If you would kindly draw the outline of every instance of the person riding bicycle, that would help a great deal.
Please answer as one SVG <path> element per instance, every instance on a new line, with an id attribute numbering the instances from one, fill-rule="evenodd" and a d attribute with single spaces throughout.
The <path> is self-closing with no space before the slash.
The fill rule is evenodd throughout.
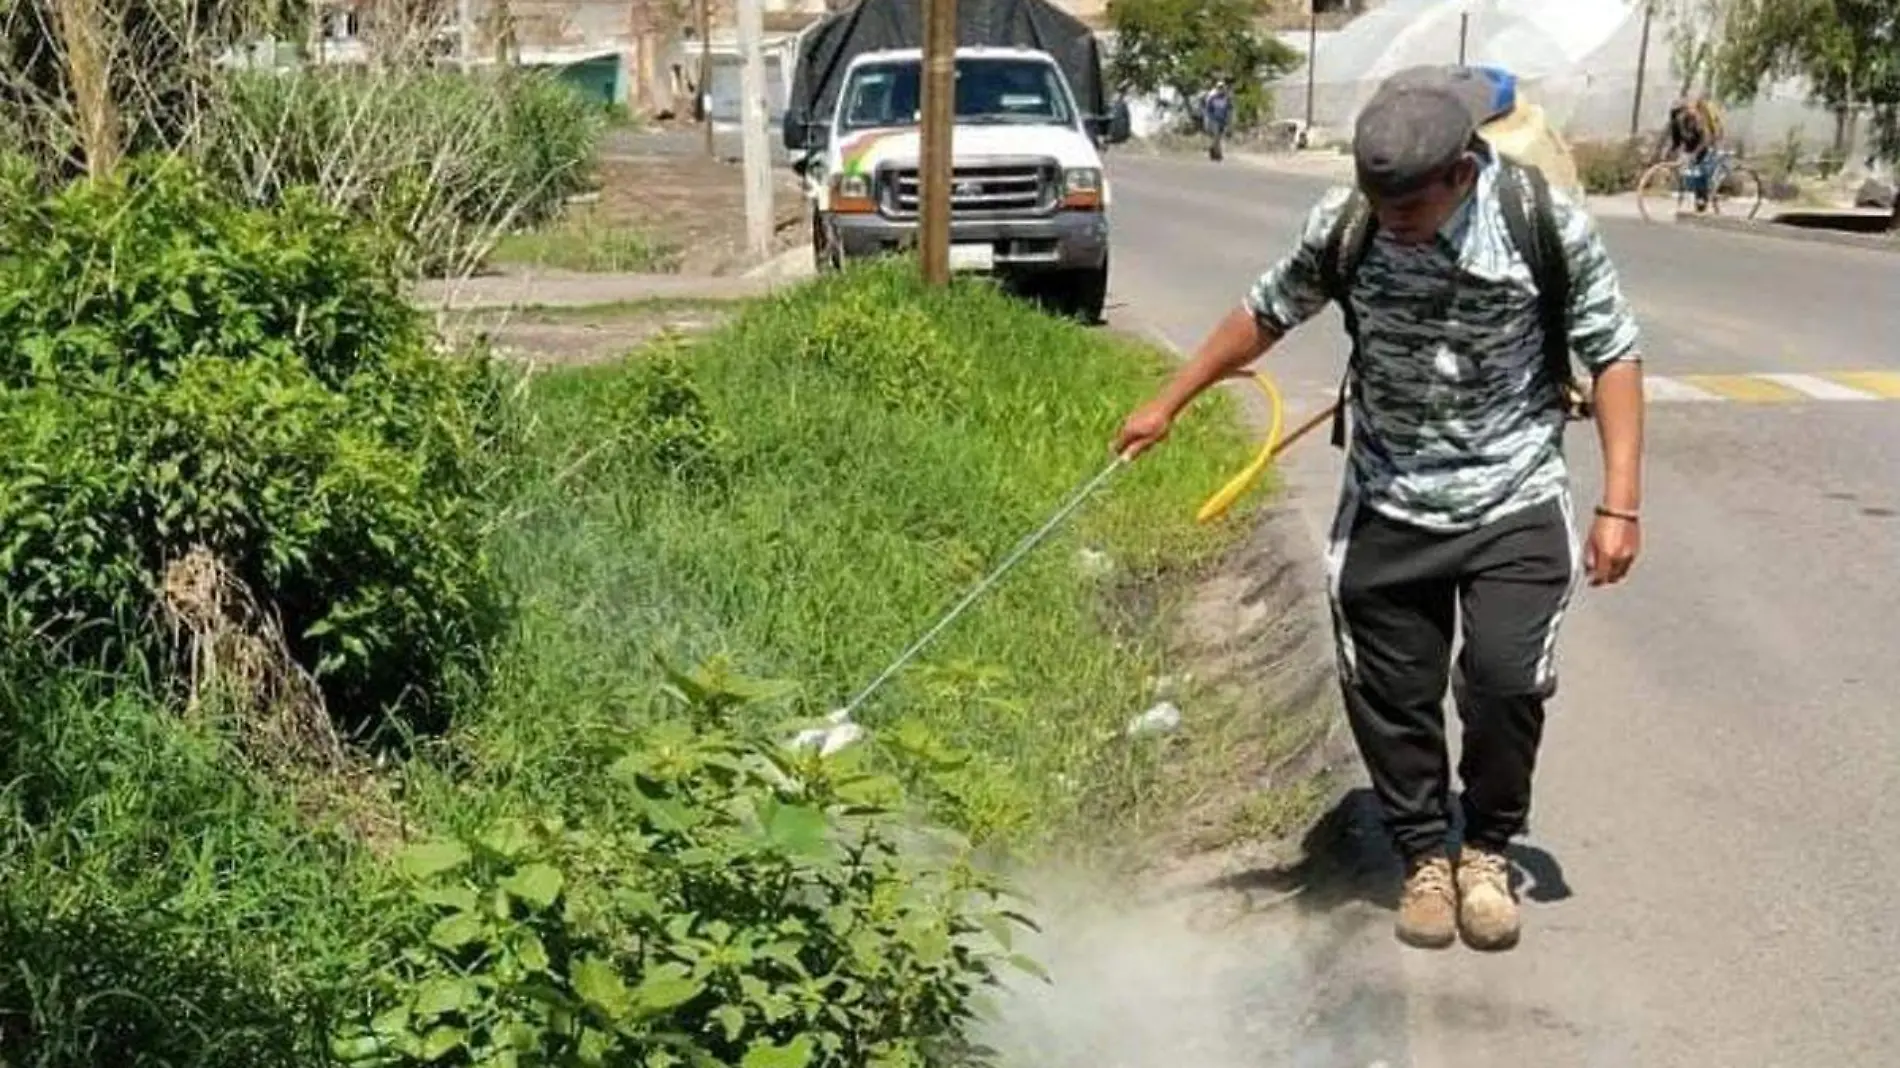
<path id="1" fill-rule="evenodd" d="M 1684 170 L 1685 182 L 1694 194 L 1697 213 L 1707 210 L 1710 194 L 1710 164 L 1722 133 L 1720 119 L 1712 104 L 1700 93 L 1678 100 L 1671 110 L 1668 127 L 1671 155 L 1687 156 L 1689 164 Z"/>

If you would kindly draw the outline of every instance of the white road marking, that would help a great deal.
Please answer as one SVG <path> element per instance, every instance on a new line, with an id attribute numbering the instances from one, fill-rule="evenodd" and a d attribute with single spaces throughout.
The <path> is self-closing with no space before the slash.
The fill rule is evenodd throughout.
<path id="1" fill-rule="evenodd" d="M 1644 379 L 1645 400 L 1667 402 L 1710 402 L 1723 400 L 1718 395 L 1668 377 L 1650 376 Z"/>
<path id="2" fill-rule="evenodd" d="M 1766 373 L 1756 376 L 1802 393 L 1815 399 L 1837 401 L 1872 401 L 1882 399 L 1873 394 L 1815 376 L 1795 373 Z"/>

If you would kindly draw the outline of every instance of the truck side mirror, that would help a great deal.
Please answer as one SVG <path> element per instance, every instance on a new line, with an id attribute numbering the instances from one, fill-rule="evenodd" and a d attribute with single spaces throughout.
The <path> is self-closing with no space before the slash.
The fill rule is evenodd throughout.
<path id="1" fill-rule="evenodd" d="M 808 121 L 803 113 L 787 109 L 782 120 L 782 138 L 784 146 L 789 152 L 796 153 L 816 151 L 825 148 L 829 138 L 829 128 L 826 124 Z"/>
<path id="2" fill-rule="evenodd" d="M 1100 143 L 1112 145 L 1124 143 L 1131 139 L 1132 133 L 1129 111 L 1125 103 L 1118 100 L 1111 107 L 1110 115 L 1104 116 L 1090 116 L 1087 122 L 1088 133 Z"/>

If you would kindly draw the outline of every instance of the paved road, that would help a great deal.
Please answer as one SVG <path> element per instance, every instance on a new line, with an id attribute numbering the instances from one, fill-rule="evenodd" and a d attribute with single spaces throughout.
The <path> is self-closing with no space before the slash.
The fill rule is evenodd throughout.
<path id="1" fill-rule="evenodd" d="M 1524 944 L 1508 956 L 1402 951 L 1384 932 L 1390 916 L 1359 904 L 1377 923 L 1324 965 L 1331 998 L 1386 1010 L 1318 1013 L 1316 1028 L 1350 1026 L 1354 1034 L 1313 1035 L 1308 1048 L 1339 1050 L 1326 1063 L 1471 1066 L 1888 1064 L 1900 1059 L 1900 707 L 1900 626 L 1900 288 L 1900 256 L 1605 219 L 1604 232 L 1644 324 L 1650 374 L 1672 377 L 1650 408 L 1645 557 L 1627 588 L 1583 596 L 1564 637 L 1565 680 L 1548 731 L 1527 858 L 1537 870 Z M 1116 298 L 1176 345 L 1188 348 L 1290 240 L 1320 183 L 1228 163 L 1124 157 L 1114 161 Z M 1298 411 L 1329 397 L 1343 351 L 1331 311 L 1270 358 Z M 1328 519 L 1339 459 L 1318 437 L 1291 458 L 1288 473 L 1317 533 Z M 1580 501 L 1595 500 L 1596 443 L 1587 425 L 1570 435 Z"/>

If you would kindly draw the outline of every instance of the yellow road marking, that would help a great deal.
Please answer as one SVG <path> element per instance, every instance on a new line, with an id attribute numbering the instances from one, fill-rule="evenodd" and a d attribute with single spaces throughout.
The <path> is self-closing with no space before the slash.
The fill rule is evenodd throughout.
<path id="1" fill-rule="evenodd" d="M 1858 372 L 1840 372 L 1826 373 L 1818 376 L 1886 399 L 1900 399 L 1900 371 L 1862 371 Z"/>
<path id="2" fill-rule="evenodd" d="M 1773 381 L 1748 375 L 1728 374 L 1676 375 L 1677 380 L 1733 401 L 1748 402 L 1781 402 L 1810 399 L 1799 391 Z"/>

